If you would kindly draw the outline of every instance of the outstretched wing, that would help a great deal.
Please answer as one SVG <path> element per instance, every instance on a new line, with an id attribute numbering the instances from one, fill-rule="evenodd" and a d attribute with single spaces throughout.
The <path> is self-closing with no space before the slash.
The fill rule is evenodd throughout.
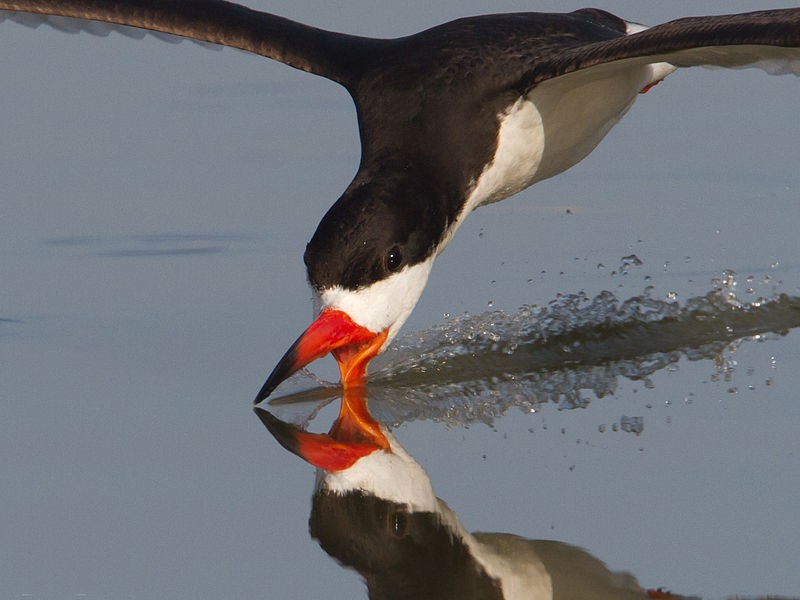
<path id="1" fill-rule="evenodd" d="M 579 71 L 584 72 L 622 61 L 631 66 L 653 63 L 666 62 L 678 67 L 702 66 L 735 68 L 756 67 L 775 74 L 793 73 L 800 76 L 800 8 L 715 16 L 682 18 L 629 35 L 569 48 L 560 53 L 547 55 L 546 60 L 535 60 L 529 72 L 524 76 L 523 85 L 529 89 L 544 81 Z"/>
<path id="2" fill-rule="evenodd" d="M 360 59 L 379 41 L 319 29 L 268 13 L 253 10 L 237 4 L 220 0 L 0 0 L 0 21 L 4 17 L 29 25 L 47 23 L 62 30 L 106 34 L 111 28 L 133 27 L 236 48 L 274 59 L 296 68 L 325 77 L 346 85 Z M 112 24 L 119 27 L 101 26 L 97 22 Z"/>

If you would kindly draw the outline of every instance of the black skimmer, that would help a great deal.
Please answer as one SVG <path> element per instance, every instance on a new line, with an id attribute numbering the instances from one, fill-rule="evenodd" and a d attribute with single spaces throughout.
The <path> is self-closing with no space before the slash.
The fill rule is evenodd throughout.
<path id="1" fill-rule="evenodd" d="M 774 74 L 800 73 L 800 8 L 681 19 L 649 28 L 592 8 L 563 14 L 517 13 L 464 18 L 398 39 L 375 39 L 329 32 L 220 0 L 0 0 L 4 16 L 28 22 L 55 17 L 79 18 L 65 27 L 98 32 L 98 22 L 141 28 L 250 51 L 341 83 L 356 104 L 363 154 L 355 178 L 322 219 L 304 256 L 319 315 L 283 356 L 255 398 L 263 401 L 288 375 L 329 352 L 338 360 L 344 387 L 362 384 L 367 363 L 393 339 L 419 299 L 434 261 L 471 210 L 495 202 L 570 168 L 590 153 L 639 96 L 678 68 L 692 66 L 757 67 Z"/>
<path id="2" fill-rule="evenodd" d="M 254 410 L 275 438 L 285 447 L 318 468 L 309 522 L 311 534 L 332 557 L 362 574 L 371 598 L 474 598 L 478 599 L 555 598 L 610 599 L 679 598 L 661 590 L 649 591 L 641 587 L 632 574 L 612 572 L 600 560 L 580 548 L 552 540 L 533 540 L 506 533 L 470 533 L 446 503 L 437 497 L 428 474 L 400 444 L 390 431 L 372 418 L 367 410 L 364 387 L 345 391 L 340 414 L 328 434 L 311 434 L 279 419 L 257 406 Z"/>

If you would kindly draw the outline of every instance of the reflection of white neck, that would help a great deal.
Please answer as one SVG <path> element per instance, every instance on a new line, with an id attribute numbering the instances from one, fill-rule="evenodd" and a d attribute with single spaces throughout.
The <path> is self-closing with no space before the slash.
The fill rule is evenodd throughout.
<path id="1" fill-rule="evenodd" d="M 360 492 L 402 505 L 406 505 L 411 512 L 437 512 L 437 499 L 428 475 L 416 461 L 403 449 L 389 430 L 381 425 L 381 430 L 390 444 L 391 452 L 377 450 L 361 458 L 349 468 L 334 473 L 317 469 L 316 490 L 342 494 L 353 492 Z"/>
<path id="2" fill-rule="evenodd" d="M 491 534 L 491 538 L 481 541 L 466 530 L 446 503 L 436 497 L 430 479 L 425 471 L 405 450 L 389 430 L 381 425 L 381 429 L 389 442 L 392 452 L 378 450 L 360 459 L 350 468 L 335 472 L 317 469 L 316 490 L 342 494 L 357 492 L 372 495 L 384 500 L 406 506 L 410 512 L 429 512 L 437 515 L 441 524 L 466 546 L 474 560 L 491 577 L 501 582 L 505 598 L 552 598 L 552 584 L 546 569 L 534 550 L 526 545 L 527 540 L 506 534 Z M 504 543 L 497 543 L 498 536 Z"/>
<path id="3" fill-rule="evenodd" d="M 352 467 L 334 473 L 317 470 L 316 491 L 336 494 L 361 493 L 407 507 L 409 512 L 434 514 L 440 526 L 450 533 L 454 544 L 463 544 L 476 568 L 500 584 L 505 600 L 569 598 L 594 598 L 600 600 L 632 600 L 647 597 L 632 574 L 612 572 L 599 560 L 580 548 L 556 541 L 532 540 L 506 533 L 469 533 L 445 502 L 436 498 L 431 481 L 424 469 L 405 451 L 388 429 L 380 427 L 390 445 L 392 452 L 377 450 L 358 460 Z"/>

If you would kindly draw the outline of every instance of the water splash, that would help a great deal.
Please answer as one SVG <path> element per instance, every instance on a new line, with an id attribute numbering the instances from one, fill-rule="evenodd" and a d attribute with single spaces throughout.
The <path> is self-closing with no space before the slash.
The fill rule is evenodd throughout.
<path id="1" fill-rule="evenodd" d="M 734 367 L 724 354 L 746 340 L 762 340 L 783 335 L 800 324 L 800 297 L 779 294 L 771 298 L 742 300 L 737 294 L 737 280 L 734 272 L 725 270 L 708 293 L 681 303 L 651 297 L 649 288 L 641 295 L 623 301 L 607 290 L 591 298 L 584 293 L 560 295 L 545 306 L 528 305 L 512 313 L 497 310 L 456 317 L 430 329 L 405 335 L 371 365 L 369 385 L 370 407 L 378 419 L 394 424 L 423 418 L 461 426 L 475 421 L 489 423 L 513 407 L 533 413 L 545 403 L 555 403 L 559 409 L 579 408 L 615 392 L 620 378 L 647 381 L 654 372 L 675 366 L 678 361 L 712 359 L 719 374 L 727 381 Z M 315 398 L 336 396 L 336 390 L 313 390 Z M 293 395 L 274 402 L 288 403 L 301 399 Z"/>

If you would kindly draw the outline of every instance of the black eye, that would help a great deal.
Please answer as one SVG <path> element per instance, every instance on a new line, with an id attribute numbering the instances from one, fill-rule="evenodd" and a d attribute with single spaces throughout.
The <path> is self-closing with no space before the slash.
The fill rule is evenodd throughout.
<path id="1" fill-rule="evenodd" d="M 386 267 L 389 272 L 395 272 L 401 267 L 403 260 L 402 254 L 398 246 L 393 246 L 389 251 L 386 256 L 385 261 Z"/>

